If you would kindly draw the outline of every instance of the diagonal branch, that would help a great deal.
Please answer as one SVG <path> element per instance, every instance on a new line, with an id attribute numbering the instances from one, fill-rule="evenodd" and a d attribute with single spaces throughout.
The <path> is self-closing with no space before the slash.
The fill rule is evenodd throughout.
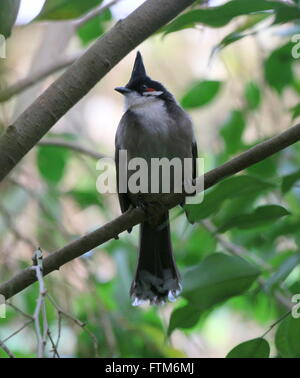
<path id="1" fill-rule="evenodd" d="M 83 53 L 78 53 L 80 54 L 76 54 L 66 57 L 65 57 L 60 60 L 55 62 L 49 66 L 19 81 L 4 89 L 0 90 L 0 103 L 8 100 L 14 96 L 22 92 L 40 81 L 53 74 L 69 66 L 77 60 Z"/>
<path id="2" fill-rule="evenodd" d="M 0 348 L 1 348 L 5 351 L 9 358 L 16 358 L 15 356 L 4 343 L 0 340 Z"/>
<path id="3" fill-rule="evenodd" d="M 83 154 L 95 159 L 101 159 L 108 156 L 104 155 L 74 142 L 66 141 L 62 139 L 49 138 L 45 138 L 47 139 L 44 139 L 37 144 L 40 146 L 52 146 L 66 148 Z"/>
<path id="4" fill-rule="evenodd" d="M 126 18 L 118 22 L 114 27 L 95 42 L 83 55 L 34 101 L 6 131 L 0 138 L 0 182 L 4 179 L 17 164 L 66 112 L 72 108 L 93 87 L 125 56 L 142 42 L 195 1 L 193 0 L 148 0 Z"/>
<path id="5" fill-rule="evenodd" d="M 101 15 L 105 11 L 122 0 L 111 0 L 110 2 L 105 5 L 100 4 L 102 5 L 96 7 L 74 21 L 74 26 L 77 28 L 79 28 L 95 17 Z"/>
<path id="6" fill-rule="evenodd" d="M 142 222 L 145 218 L 145 214 L 141 208 L 135 208 L 128 211 L 110 222 L 90 233 L 72 242 L 53 253 L 44 259 L 43 272 L 45 276 L 65 264 L 109 240 L 116 237 L 122 232 Z M 258 162 L 295 143 L 300 140 L 300 124 L 290 128 L 282 133 L 259 144 L 222 165 L 208 172 L 204 176 L 204 189 L 208 189 L 223 179 L 240 171 Z M 0 294 L 4 295 L 7 299 L 21 291 L 36 281 L 36 277 L 30 266 L 28 268 L 18 273 L 10 280 L 0 285 Z M 176 206 L 182 199 L 178 200 L 174 195 L 170 194 L 169 208 Z M 203 179 L 203 177 L 199 177 L 197 180 Z"/>

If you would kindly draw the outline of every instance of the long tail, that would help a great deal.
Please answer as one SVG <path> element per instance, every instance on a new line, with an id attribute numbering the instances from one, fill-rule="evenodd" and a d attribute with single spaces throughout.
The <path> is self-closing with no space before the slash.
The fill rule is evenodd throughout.
<path id="1" fill-rule="evenodd" d="M 139 258 L 135 278 L 131 287 L 130 294 L 133 299 L 133 305 L 139 305 L 145 301 L 149 300 L 151 304 L 158 304 L 165 303 L 167 299 L 174 301 L 181 291 L 180 277 L 173 257 L 171 240 L 170 235 L 169 214 L 164 214 L 162 223 L 158 226 L 153 226 L 146 222 L 141 224 L 140 233 L 140 239 Z"/>

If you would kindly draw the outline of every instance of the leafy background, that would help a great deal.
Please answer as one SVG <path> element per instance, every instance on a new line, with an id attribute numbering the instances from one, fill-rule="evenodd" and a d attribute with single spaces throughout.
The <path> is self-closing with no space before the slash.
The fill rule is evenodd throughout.
<path id="1" fill-rule="evenodd" d="M 58 349 L 61 356 L 88 357 L 96 355 L 114 357 L 284 357 L 300 357 L 300 321 L 289 314 L 292 295 L 300 293 L 300 255 L 299 251 L 300 203 L 299 179 L 300 147 L 296 144 L 277 155 L 251 167 L 237 176 L 228 178 L 206 192 L 203 203 L 187 207 L 190 223 L 175 209 L 172 213 L 172 236 L 176 258 L 183 277 L 184 288 L 180 301 L 160 307 L 132 307 L 128 294 L 136 263 L 137 229 L 86 254 L 45 279 L 47 289 L 58 306 L 47 300 L 47 320 L 54 339 L 61 333 Z M 205 158 L 205 171 L 213 168 L 261 141 L 284 130 L 299 119 L 300 105 L 299 59 L 292 57 L 292 50 L 297 47 L 292 37 L 300 32 L 300 1 L 232 0 L 225 2 L 199 2 L 140 46 L 149 72 L 153 78 L 163 81 L 193 118 L 201 157 Z M 116 196 L 98 194 L 95 185 L 99 173 L 94 159 L 66 148 L 41 144 L 31 151 L 1 188 L 0 209 L 0 276 L 2 282 L 29 264 L 34 250 L 38 244 L 46 254 L 117 216 L 119 212 Z M 77 29 L 70 30 L 71 23 L 102 1 L 47 0 L 40 14 L 29 24 L 13 27 L 20 1 L 2 2 L 0 12 L 0 33 L 10 37 L 7 41 L 7 59 L 0 61 L 0 84 L 2 89 L 70 54 L 84 49 L 117 21 L 120 10 L 116 5 Z M 112 88 L 127 82 L 134 55 L 130 54 L 57 124 L 47 137 L 77 143 L 112 157 L 114 133 L 122 113 L 121 99 Z M 17 357 L 32 357 L 36 355 L 36 337 L 31 323 L 11 338 L 13 333 L 22 327 L 35 310 L 38 288 L 36 283 L 12 299 L 5 319 L 0 319 L 0 337 Z M 58 76 L 54 74 L 32 88 L 0 105 L 0 131 L 10 124 L 31 101 Z M 127 0 L 123 0 L 122 11 L 126 10 Z M 0 349 L 0 357 L 7 357 L 6 353 Z M 47 344 L 47 355 L 53 356 Z"/>

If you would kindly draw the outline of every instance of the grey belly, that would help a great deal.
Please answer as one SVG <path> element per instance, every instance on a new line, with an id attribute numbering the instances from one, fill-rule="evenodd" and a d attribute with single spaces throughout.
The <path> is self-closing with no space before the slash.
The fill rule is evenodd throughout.
<path id="1" fill-rule="evenodd" d="M 134 158 L 137 165 L 135 170 L 128 169 L 127 172 L 130 197 L 133 203 L 137 204 L 141 201 L 146 202 L 158 202 L 166 204 L 170 202 L 170 194 L 174 193 L 178 193 L 178 200 L 183 199 L 182 191 L 183 175 L 183 164 L 184 158 L 192 158 L 190 144 L 189 148 L 185 143 L 177 141 L 167 136 L 162 136 L 154 138 L 152 137 L 139 138 L 134 145 L 128 146 L 127 152 L 128 154 L 128 162 Z M 137 159 L 142 158 L 140 167 Z"/>

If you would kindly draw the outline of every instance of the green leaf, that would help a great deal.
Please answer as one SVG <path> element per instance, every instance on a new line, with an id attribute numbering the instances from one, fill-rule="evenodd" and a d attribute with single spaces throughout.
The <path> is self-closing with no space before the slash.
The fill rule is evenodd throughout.
<path id="1" fill-rule="evenodd" d="M 261 102 L 261 94 L 258 85 L 254 82 L 251 81 L 247 83 L 245 87 L 245 96 L 247 107 L 248 109 L 253 110 L 257 109 L 259 106 Z"/>
<path id="2" fill-rule="evenodd" d="M 294 185 L 296 182 L 300 180 L 300 171 L 297 171 L 290 174 L 283 176 L 282 179 L 281 190 L 283 194 L 287 193 Z"/>
<path id="3" fill-rule="evenodd" d="M 289 110 L 292 112 L 292 120 L 293 120 L 299 116 L 300 116 L 300 103 L 296 105 Z"/>
<path id="4" fill-rule="evenodd" d="M 270 348 L 269 344 L 265 339 L 261 338 L 257 338 L 255 339 L 249 340 L 240 344 L 235 347 L 227 354 L 226 358 L 269 358 L 270 352 Z"/>
<path id="5" fill-rule="evenodd" d="M 7 38 L 11 35 L 11 31 L 13 26 L 15 23 L 19 9 L 20 5 L 20 0 L 2 0 L 0 4 L 0 34 L 1 34 L 6 38 Z"/>
<path id="6" fill-rule="evenodd" d="M 283 8 L 288 8 L 297 9 L 294 7 L 290 7 L 286 4 L 274 1 L 260 0 L 232 0 L 220 6 L 193 10 L 185 13 L 166 26 L 165 31 L 166 34 L 194 26 L 198 23 L 213 27 L 221 27 L 226 25 L 233 19 L 238 16 L 251 14 L 259 12 L 280 10 Z"/>
<path id="7" fill-rule="evenodd" d="M 189 109 L 199 107 L 206 105 L 214 99 L 219 92 L 222 84 L 220 81 L 213 81 L 207 80 L 205 81 L 200 81 L 189 90 L 183 97 L 181 101 L 181 104 L 184 108 Z"/>
<path id="8" fill-rule="evenodd" d="M 176 329 L 187 329 L 191 328 L 196 325 L 198 321 L 200 316 L 200 312 L 198 308 L 189 304 L 182 307 L 178 308 L 173 311 L 171 315 L 167 334 L 169 335 Z"/>
<path id="9" fill-rule="evenodd" d="M 103 1 L 101 0 L 71 0 L 73 1 L 67 0 L 47 0 L 44 5 L 39 15 L 35 20 L 52 20 L 71 19 L 76 18 L 80 16 L 98 5 Z"/>
<path id="10" fill-rule="evenodd" d="M 182 296 L 188 300 L 188 305 L 174 310 L 171 316 L 169 325 L 168 334 L 170 335 L 173 330 L 177 328 L 192 328 L 197 322 L 204 311 L 234 296 L 240 295 L 248 289 L 261 272 L 257 268 L 241 258 L 236 256 L 230 256 L 220 253 L 210 255 L 206 258 L 198 265 L 186 271 L 183 280 L 183 286 L 184 290 Z"/>
<path id="11" fill-rule="evenodd" d="M 51 184 L 58 184 L 63 177 L 68 160 L 70 154 L 68 149 L 52 146 L 39 146 L 37 153 L 37 164 L 40 175 Z"/>
<path id="12" fill-rule="evenodd" d="M 235 227 L 241 229 L 247 229 L 262 226 L 268 225 L 272 222 L 276 221 L 282 217 L 290 214 L 286 209 L 281 206 L 277 205 L 267 205 L 261 206 L 256 208 L 253 213 L 237 215 L 228 220 L 225 224 L 218 228 L 218 232 L 224 232 L 230 229 Z"/>
<path id="13" fill-rule="evenodd" d="M 280 94 L 282 93 L 283 89 L 289 85 L 293 83 L 293 73 L 292 68 L 293 58 L 291 53 L 293 45 L 291 42 L 286 44 L 273 51 L 270 55 L 266 60 L 264 64 L 265 78 L 268 84 L 273 88 Z"/>
<path id="14" fill-rule="evenodd" d="M 270 278 L 266 280 L 264 284 L 264 288 L 265 290 L 269 290 L 279 283 L 280 284 L 282 283 L 300 262 L 300 253 L 295 253 L 295 254 L 291 256 L 284 261 L 279 268 Z"/>
<path id="15" fill-rule="evenodd" d="M 284 319 L 278 328 L 275 337 L 275 341 L 277 349 L 281 357 L 286 358 L 300 358 L 300 318 L 293 318 L 292 316 L 288 316 L 288 317 Z"/>
<path id="16" fill-rule="evenodd" d="M 235 110 L 231 112 L 231 113 L 229 118 L 224 125 L 220 131 L 220 133 L 224 140 L 226 148 L 226 153 L 231 155 L 239 151 L 243 144 L 241 140 L 242 136 L 244 130 L 246 125 L 243 113 L 239 110 Z"/>
<path id="17" fill-rule="evenodd" d="M 145 334 L 143 336 L 151 341 L 151 343 L 154 343 L 158 349 L 162 352 L 165 357 L 170 358 L 182 358 L 187 356 L 183 353 L 183 352 L 171 347 L 166 343 L 164 342 L 165 338 L 164 332 L 156 327 L 154 327 L 148 324 L 146 324 L 141 327 L 141 331 Z"/>
<path id="18" fill-rule="evenodd" d="M 67 193 L 71 196 L 72 196 L 81 208 L 85 208 L 89 206 L 94 205 L 102 206 L 100 194 L 93 188 L 94 189 L 90 191 L 86 190 L 73 190 Z"/>
<path id="19" fill-rule="evenodd" d="M 105 23 L 111 20 L 111 13 L 109 9 L 106 9 L 103 13 L 96 17 L 95 17 L 88 22 L 81 26 L 77 31 L 77 33 L 80 39 L 83 46 L 85 46 L 100 36 L 105 32 Z"/>
<path id="20" fill-rule="evenodd" d="M 182 296 L 187 299 L 194 306 L 203 312 L 205 310 L 216 304 L 221 302 L 231 297 L 241 294 L 248 289 L 261 272 L 253 265 L 239 257 L 235 256 L 230 256 L 220 253 L 210 255 L 206 258 L 198 265 L 188 270 L 184 276 L 183 281 L 184 290 Z"/>
<path id="21" fill-rule="evenodd" d="M 244 175 L 242 176 L 236 176 L 226 179 L 217 185 L 205 194 L 203 202 L 199 204 L 187 205 L 185 207 L 189 221 L 192 223 L 199 221 L 206 218 L 219 210 L 226 199 L 235 198 L 265 191 L 274 187 L 274 185 L 266 181 L 264 181 L 256 177 L 248 175 Z"/>
<path id="22" fill-rule="evenodd" d="M 269 15 L 271 14 L 251 14 L 253 15 L 249 15 L 244 23 L 236 28 L 235 30 L 224 37 L 218 45 L 214 48 L 214 52 L 220 50 L 233 43 L 247 36 L 251 35 L 255 33 L 254 31 L 250 32 L 249 29 L 251 29 L 262 21 L 271 16 Z"/>
<path id="23" fill-rule="evenodd" d="M 201 258 L 216 251 L 216 240 L 214 236 L 208 231 L 203 227 L 199 226 L 195 227 L 192 233 L 188 237 L 185 244 L 179 242 L 178 252 L 177 257 L 179 263 L 185 265 L 189 266 L 197 264 Z M 177 238 L 181 241 L 182 239 Z"/>
<path id="24" fill-rule="evenodd" d="M 280 9 L 276 12 L 276 16 L 275 19 L 274 24 L 285 23 L 296 20 L 300 19 L 300 9 L 296 7 L 288 6 L 290 7 L 284 7 Z"/>

